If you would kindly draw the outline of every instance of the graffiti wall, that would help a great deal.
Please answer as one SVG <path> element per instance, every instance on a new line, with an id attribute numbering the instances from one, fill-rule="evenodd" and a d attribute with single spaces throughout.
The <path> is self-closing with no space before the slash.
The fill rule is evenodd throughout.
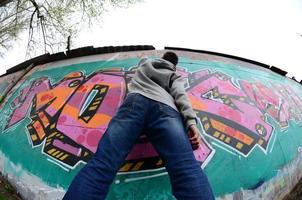
<path id="1" fill-rule="evenodd" d="M 257 193 L 251 194 L 247 191 L 257 191 L 262 194 L 263 187 L 270 187 L 281 179 L 276 178 L 294 171 L 300 175 L 295 167 L 289 168 L 290 163 L 300 163 L 302 140 L 302 88 L 298 83 L 258 66 L 222 57 L 177 51 L 180 57 L 177 73 L 185 79 L 187 93 L 199 120 L 198 125 L 202 134 L 202 145 L 193 153 L 207 174 L 216 196 L 223 199 L 234 198 L 243 198 L 245 194 L 253 199 Z M 15 181 L 33 177 L 49 191 L 59 191 L 46 198 L 61 198 L 73 178 L 95 152 L 99 141 L 128 91 L 128 83 L 130 82 L 140 58 L 146 56 L 153 58 L 161 55 L 163 51 L 121 52 L 113 55 L 102 55 L 86 57 L 35 67 L 12 89 L 2 105 L 1 116 L 0 151 L 4 156 L 0 165 L 2 172 L 9 174 Z M 161 159 L 144 134 L 139 139 L 121 167 L 107 199 L 173 199 L 168 177 Z M 272 197 L 282 196 L 287 193 L 290 187 L 282 187 L 277 192 L 266 193 Z M 37 198 L 38 193 L 33 192 L 28 199 Z M 284 185 L 295 183 L 288 181 Z"/>

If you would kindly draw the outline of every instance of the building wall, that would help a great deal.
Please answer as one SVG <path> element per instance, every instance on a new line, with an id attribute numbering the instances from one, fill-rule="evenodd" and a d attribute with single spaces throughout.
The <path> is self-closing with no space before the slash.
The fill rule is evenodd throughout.
<path id="1" fill-rule="evenodd" d="M 203 142 L 200 148 L 193 153 L 208 176 L 216 197 L 223 199 L 259 199 L 281 198 L 289 191 L 301 176 L 301 156 L 302 137 L 301 133 L 302 101 L 302 89 L 300 84 L 256 65 L 223 57 L 183 51 L 176 51 L 180 57 L 177 73 L 186 80 L 186 89 L 193 107 L 197 114 Z M 110 120 L 121 104 L 127 93 L 127 85 L 131 79 L 140 58 L 147 56 L 153 58 L 161 55 L 164 51 L 140 51 L 138 52 L 125 52 L 83 57 L 50 63 L 35 67 L 23 77 L 5 98 L 1 106 L 0 125 L 0 169 L 12 182 L 26 199 L 61 199 L 73 178 L 91 157 Z M 147 139 L 143 135 L 128 156 L 121 168 L 111 188 L 108 199 L 166 199 L 172 196 L 168 177 L 161 159 Z M 1 77 L 0 84 L 8 81 L 11 77 Z M 9 86 L 3 86 L 4 90 Z"/>
<path id="2" fill-rule="evenodd" d="M 23 71 L 19 71 L 12 74 L 10 74 L 6 76 L 0 77 L 0 101 L 1 103 L 4 98 L 6 93 L 10 91 L 7 91 L 14 85 L 24 72 L 24 69 Z"/>

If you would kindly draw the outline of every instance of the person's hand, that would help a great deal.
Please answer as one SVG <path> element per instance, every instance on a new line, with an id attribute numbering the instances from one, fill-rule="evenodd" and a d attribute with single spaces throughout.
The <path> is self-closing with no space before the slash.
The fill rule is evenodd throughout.
<path id="1" fill-rule="evenodd" d="M 201 140 L 200 133 L 199 129 L 195 126 L 197 125 L 191 125 L 188 130 L 188 137 L 191 144 L 193 150 L 194 150 L 198 149 L 201 144 Z"/>

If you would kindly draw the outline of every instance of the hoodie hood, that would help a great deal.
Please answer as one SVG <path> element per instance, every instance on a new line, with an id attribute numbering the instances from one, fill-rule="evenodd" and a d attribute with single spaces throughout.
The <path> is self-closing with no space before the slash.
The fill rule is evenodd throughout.
<path id="1" fill-rule="evenodd" d="M 168 69 L 174 71 L 176 70 L 176 66 L 174 65 L 170 62 L 161 58 L 157 58 L 159 59 L 154 59 L 152 62 L 152 66 L 153 64 L 154 68 L 161 69 Z"/>

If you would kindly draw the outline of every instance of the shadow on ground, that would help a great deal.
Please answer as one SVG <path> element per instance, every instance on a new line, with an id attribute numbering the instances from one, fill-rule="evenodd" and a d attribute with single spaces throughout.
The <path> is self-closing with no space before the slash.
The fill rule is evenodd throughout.
<path id="1" fill-rule="evenodd" d="M 1 173 L 0 176 L 0 200 L 22 200 L 22 198 L 18 195 L 16 191 L 8 182 L 2 175 Z"/>
<path id="2" fill-rule="evenodd" d="M 283 200 L 301 200 L 302 198 L 302 179 L 300 179 L 298 183 L 288 195 L 287 194 Z"/>

